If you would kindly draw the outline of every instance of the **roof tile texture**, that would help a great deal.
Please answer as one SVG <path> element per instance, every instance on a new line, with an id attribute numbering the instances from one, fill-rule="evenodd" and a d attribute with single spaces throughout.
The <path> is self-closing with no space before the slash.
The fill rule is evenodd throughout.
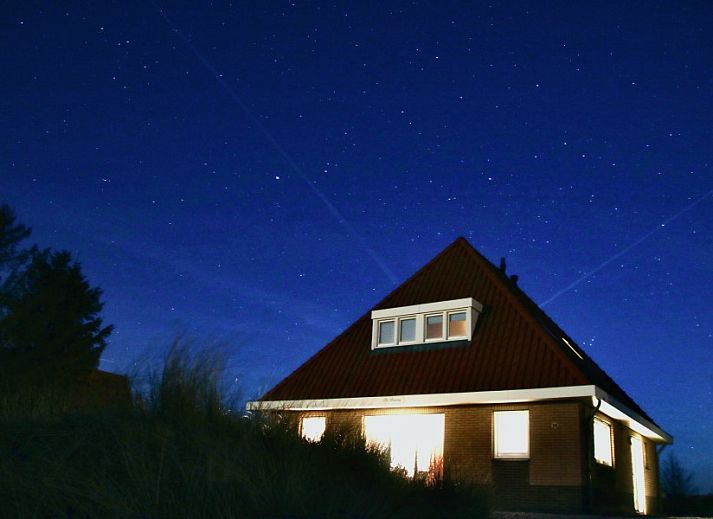
<path id="1" fill-rule="evenodd" d="M 370 310 L 389 308 L 470 297 L 482 303 L 484 307 L 471 343 L 465 346 L 424 351 L 410 351 L 406 348 L 392 354 L 381 355 L 371 352 L 372 321 L 369 311 L 285 379 L 263 396 L 262 400 L 293 400 L 485 391 L 582 385 L 597 385 L 643 416 L 649 418 L 617 384 L 612 380 L 533 302 L 513 282 L 473 248 L 466 240 L 459 238 Z M 566 338 L 581 355 L 582 360 L 560 340 Z"/>

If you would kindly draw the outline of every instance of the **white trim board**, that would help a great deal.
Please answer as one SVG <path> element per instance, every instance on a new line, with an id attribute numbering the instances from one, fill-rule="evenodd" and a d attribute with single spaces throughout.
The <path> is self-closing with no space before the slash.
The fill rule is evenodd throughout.
<path id="1" fill-rule="evenodd" d="M 464 298 L 460 299 L 443 301 L 407 306 L 390 308 L 379 310 L 372 310 L 371 315 L 372 319 L 377 319 L 423 313 L 438 312 L 463 308 L 473 308 L 480 313 L 483 308 L 482 304 L 472 298 Z"/>
<path id="2" fill-rule="evenodd" d="M 615 399 L 599 387 L 591 385 L 474 392 L 382 396 L 304 400 L 252 401 L 247 403 L 247 410 L 272 410 L 313 411 L 337 409 L 366 409 L 389 408 L 435 407 L 470 404 L 486 404 L 531 402 L 555 399 L 584 398 L 591 398 L 595 407 L 600 403 L 599 411 L 612 418 L 626 423 L 630 428 L 643 436 L 658 442 L 673 443 L 673 438 L 657 426 Z"/>

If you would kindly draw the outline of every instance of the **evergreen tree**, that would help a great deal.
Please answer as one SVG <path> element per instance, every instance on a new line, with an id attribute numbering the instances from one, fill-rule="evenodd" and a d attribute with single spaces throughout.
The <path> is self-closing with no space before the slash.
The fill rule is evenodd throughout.
<path id="1" fill-rule="evenodd" d="M 17 267 L 27 255 L 27 251 L 22 251 L 18 250 L 18 244 L 30 235 L 31 230 L 23 225 L 15 222 L 16 218 L 13 210 L 5 203 L 0 206 L 0 275 L 3 271 Z"/>
<path id="2" fill-rule="evenodd" d="M 4 270 L 7 274 L 0 289 L 0 382 L 7 388 L 20 384 L 69 383 L 76 382 L 98 365 L 100 355 L 106 346 L 106 341 L 112 330 L 112 326 L 104 326 L 99 315 L 102 309 L 101 290 L 90 285 L 82 273 L 80 266 L 67 251 L 39 250 L 35 248 L 19 252 L 17 244 L 29 235 L 29 229 L 15 222 L 14 213 L 4 204 L 0 209 L 0 273 Z"/>

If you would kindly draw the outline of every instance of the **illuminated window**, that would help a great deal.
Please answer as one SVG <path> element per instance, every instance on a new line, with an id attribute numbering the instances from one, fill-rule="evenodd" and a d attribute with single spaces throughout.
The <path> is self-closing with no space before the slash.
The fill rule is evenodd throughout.
<path id="1" fill-rule="evenodd" d="M 495 458 L 503 458 L 524 459 L 529 458 L 529 411 L 524 410 L 522 411 L 506 411 L 494 412 L 494 452 Z"/>
<path id="2" fill-rule="evenodd" d="M 456 313 L 450 313 L 448 316 L 448 337 L 463 337 L 467 336 L 467 331 L 466 312 L 458 312 Z"/>
<path id="3" fill-rule="evenodd" d="M 395 344 L 395 336 L 394 321 L 384 321 L 379 323 L 379 339 L 378 343 L 381 345 L 386 344 Z"/>
<path id="4" fill-rule="evenodd" d="M 426 332 L 425 336 L 426 340 L 441 339 L 443 338 L 443 317 L 442 313 L 437 315 L 431 315 L 426 317 Z"/>
<path id="5" fill-rule="evenodd" d="M 368 444 L 375 444 L 388 451 L 390 458 L 391 467 L 403 469 L 411 477 L 418 472 L 430 474 L 434 467 L 442 466 L 445 416 L 444 414 L 418 414 L 416 415 L 366 415 L 363 420 L 364 436 Z"/>
<path id="6" fill-rule="evenodd" d="M 375 310 L 371 312 L 373 326 L 372 331 L 372 349 L 408 345 L 422 344 L 430 342 L 470 341 L 483 306 L 472 298 L 458 299 Z"/>
<path id="7" fill-rule="evenodd" d="M 322 416 L 317 416 L 315 417 L 306 417 L 302 418 L 301 429 L 301 436 L 308 441 L 317 442 L 322 438 L 326 428 L 326 417 Z"/>
<path id="8" fill-rule="evenodd" d="M 596 417 L 593 422 L 594 434 L 594 457 L 597 462 L 609 466 L 613 466 L 613 457 L 612 432 L 610 424 Z"/>
<path id="9" fill-rule="evenodd" d="M 400 329 L 399 342 L 414 342 L 416 339 L 416 318 L 408 318 L 406 319 L 400 319 Z"/>

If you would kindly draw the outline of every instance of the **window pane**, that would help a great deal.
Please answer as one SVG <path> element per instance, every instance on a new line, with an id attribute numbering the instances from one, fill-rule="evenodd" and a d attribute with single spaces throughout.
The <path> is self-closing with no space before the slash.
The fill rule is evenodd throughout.
<path id="1" fill-rule="evenodd" d="M 414 476 L 416 472 L 425 473 L 437 468 L 437 461 L 442 460 L 445 424 L 445 414 L 420 414 L 418 415 L 365 415 L 363 423 L 364 429 L 364 434 L 367 444 L 375 444 L 388 451 L 392 468 L 402 467 L 409 476 Z"/>
<path id="2" fill-rule="evenodd" d="M 443 319 L 442 315 L 435 315 L 431 316 L 426 316 L 426 339 L 435 339 L 443 337 Z"/>
<path id="3" fill-rule="evenodd" d="M 400 322 L 400 341 L 404 341 L 407 342 L 416 340 L 416 318 L 411 318 L 409 319 L 402 319 Z"/>
<path id="4" fill-rule="evenodd" d="M 449 337 L 460 336 L 467 336 L 466 327 L 466 312 L 459 312 L 457 313 L 449 314 L 449 329 L 448 333 Z"/>
<path id="5" fill-rule="evenodd" d="M 390 344 L 394 343 L 394 321 L 387 321 L 379 323 L 379 344 Z"/>
<path id="6" fill-rule="evenodd" d="M 507 411 L 494 413 L 495 457 L 525 458 L 529 458 L 529 411 Z"/>
<path id="7" fill-rule="evenodd" d="M 315 442 L 320 440 L 325 432 L 326 424 L 326 417 L 306 417 L 302 419 L 302 437 L 307 440 Z"/>
<path id="8" fill-rule="evenodd" d="M 598 419 L 594 419 L 594 456 L 596 461 L 603 464 L 611 466 L 613 465 L 613 461 L 611 439 L 611 426 L 607 423 Z"/>

